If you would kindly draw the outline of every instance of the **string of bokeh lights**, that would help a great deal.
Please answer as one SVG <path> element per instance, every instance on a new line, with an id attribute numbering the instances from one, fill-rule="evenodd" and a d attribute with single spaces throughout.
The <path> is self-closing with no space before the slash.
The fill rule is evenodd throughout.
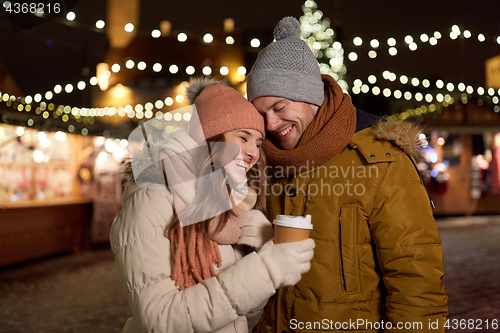
<path id="1" fill-rule="evenodd" d="M 472 31 L 466 29 L 462 29 L 457 25 L 453 25 L 449 31 L 449 37 L 453 40 L 458 40 L 461 35 L 464 39 L 469 39 L 473 37 Z M 442 37 L 442 32 L 436 31 L 431 34 L 424 33 L 420 34 L 419 38 L 422 43 L 428 43 L 433 46 L 438 44 L 438 42 Z M 371 49 L 367 54 L 372 59 L 377 57 L 376 49 L 381 48 L 381 38 L 372 38 L 369 43 Z M 398 55 L 398 51 L 396 47 L 398 41 L 393 37 L 389 37 L 386 41 L 388 48 L 388 53 L 392 56 Z M 407 34 L 404 38 L 404 43 L 412 51 L 418 50 L 417 38 Z M 500 36 L 491 36 L 480 33 L 476 33 L 477 40 L 481 43 L 491 39 L 500 44 Z M 170 33 L 170 28 L 165 29 L 153 29 L 150 33 L 152 38 L 159 38 Z M 75 12 L 71 11 L 65 14 L 65 20 L 61 20 L 60 23 L 67 24 L 76 20 L 77 16 Z M 105 31 L 106 24 L 104 20 L 100 19 L 93 24 L 98 31 Z M 212 34 L 207 33 L 202 36 L 203 42 L 209 44 L 213 42 L 214 38 Z M 188 34 L 185 32 L 179 32 L 176 39 L 180 42 L 184 42 L 188 40 Z M 356 36 L 352 42 L 355 47 L 361 47 L 364 43 L 363 38 Z M 125 32 L 133 32 L 136 28 L 133 23 L 126 23 L 123 28 Z M 260 47 L 260 41 L 257 37 L 250 40 L 250 45 L 255 48 Z M 358 58 L 357 53 L 353 51 L 348 54 L 348 59 L 355 62 Z M 227 36 L 225 39 L 226 44 L 234 44 L 235 41 L 233 36 Z M 311 7 L 314 5 L 314 1 L 306 1 L 304 6 Z M 4 1 L 2 5 L 6 8 L 12 1 Z M 313 41 L 311 48 L 315 51 L 319 49 L 317 45 L 315 46 Z M 33 15 L 43 17 L 43 14 L 33 13 Z M 328 32 L 330 33 L 327 37 L 333 36 L 333 32 Z M 170 27 L 170 22 L 166 21 L 162 21 L 162 23 L 167 22 Z M 320 43 L 323 38 L 318 38 Z"/>
<path id="2" fill-rule="evenodd" d="M 471 39 L 473 35 L 470 30 L 464 30 L 462 31 L 458 25 L 453 25 L 449 31 L 449 36 L 451 40 L 459 40 L 460 35 L 465 39 Z M 429 35 L 425 33 L 420 34 L 419 38 L 422 43 L 429 43 L 429 45 L 433 46 L 437 45 L 442 36 L 441 32 L 435 31 L 433 34 Z M 368 51 L 368 58 L 374 59 L 378 56 L 376 49 L 382 46 L 378 38 L 372 38 L 369 43 L 371 50 Z M 410 35 L 406 35 L 404 38 L 404 45 L 411 51 L 416 51 L 418 48 L 417 39 Z M 397 42 L 395 38 L 391 37 L 386 40 L 388 48 L 387 51 L 392 57 L 398 55 Z M 500 36 L 490 36 L 487 38 L 485 34 L 479 33 L 478 32 L 477 37 L 478 42 L 483 43 L 489 39 L 494 40 L 500 45 Z M 365 44 L 361 37 L 355 37 L 352 42 L 355 47 L 361 47 Z M 348 59 L 351 61 L 355 61 L 358 59 L 358 55 L 355 51 L 349 52 Z"/>
<path id="3" fill-rule="evenodd" d="M 65 122 L 72 118 L 90 125 L 94 123 L 94 117 L 111 116 L 117 115 L 121 117 L 135 118 L 139 120 L 144 118 L 149 119 L 155 117 L 159 119 L 163 117 L 167 120 L 189 121 L 189 114 L 172 114 L 168 112 L 164 113 L 160 111 L 166 106 L 171 106 L 176 102 L 180 104 L 184 102 L 184 98 L 182 94 L 172 97 L 168 96 L 163 100 L 158 99 L 155 103 L 149 102 L 144 104 L 128 105 L 117 107 L 91 108 L 83 108 L 61 105 L 57 106 L 42 99 L 42 94 L 37 94 L 33 97 L 29 96 L 19 97 L 5 93 L 0 93 L 0 102 L 5 102 L 7 106 L 22 111 L 30 112 L 33 108 L 36 114 L 42 114 L 43 119 L 49 119 L 51 110 L 54 118 L 60 117 Z M 437 80 L 434 84 L 437 89 L 443 91 L 434 93 L 425 93 L 418 92 L 414 94 L 409 91 L 403 91 L 399 89 L 383 88 L 376 84 L 378 80 L 375 75 L 370 75 L 364 83 L 360 78 L 353 81 L 352 94 L 370 93 L 374 95 L 382 95 L 387 98 L 414 100 L 419 102 L 424 100 L 429 103 L 434 102 L 452 104 L 454 99 L 449 93 L 455 91 L 453 82 L 445 84 L 442 80 Z M 496 90 L 490 87 L 487 91 L 482 87 L 475 87 L 459 83 L 456 90 L 461 92 L 460 100 L 464 105 L 472 98 L 473 93 L 481 99 L 487 94 L 486 98 L 490 98 L 492 103 L 497 104 L 493 107 L 495 112 L 499 111 L 498 102 L 499 104 L 500 89 Z M 399 75 L 399 80 L 402 84 L 417 87 L 421 86 L 426 89 L 430 89 L 431 82 L 427 79 L 422 80 L 415 77 L 411 78 L 405 75 Z M 393 83 L 397 78 L 396 74 L 386 70 L 382 74 L 382 78 Z M 75 84 L 80 91 L 88 87 L 83 80 Z M 63 93 L 63 85 L 56 85 L 53 90 L 55 94 Z M 73 84 L 67 84 L 64 88 L 65 93 L 73 93 Z M 97 85 L 97 77 L 92 77 L 89 81 L 91 86 Z M 52 91 L 48 91 L 45 95 L 51 100 L 53 96 Z M 448 93 L 443 94 L 445 85 Z M 34 103 L 39 103 L 37 108 L 33 107 Z"/>
<path id="4" fill-rule="evenodd" d="M 445 95 L 444 101 L 440 102 L 436 102 L 425 105 L 421 105 L 414 108 L 408 108 L 403 111 L 399 113 L 395 113 L 390 115 L 385 115 L 384 118 L 388 121 L 393 121 L 404 120 L 410 117 L 435 117 L 439 114 L 443 112 L 443 108 L 447 108 L 452 106 L 456 109 L 459 108 L 459 104 L 454 98 L 449 95 Z M 499 113 L 499 108 L 497 104 L 494 108 L 495 112 Z M 462 98 L 462 104 L 467 104 L 469 101 L 465 102 Z"/>
<path id="5" fill-rule="evenodd" d="M 450 83 L 446 84 L 446 92 L 444 89 L 445 85 L 442 80 L 436 80 L 435 87 L 430 88 L 431 82 L 427 79 L 410 78 L 405 75 L 400 75 L 400 82 L 405 85 L 410 85 L 418 88 L 420 83 L 426 89 L 439 90 L 433 94 L 429 93 L 424 94 L 420 92 L 413 94 L 409 91 L 402 91 L 399 89 L 383 88 L 377 85 L 377 77 L 374 75 L 370 75 L 365 83 L 360 79 L 354 80 L 352 94 L 371 93 L 376 96 L 381 94 L 385 97 L 399 99 L 403 98 L 408 101 L 414 100 L 420 102 L 425 100 L 428 104 L 406 109 L 402 112 L 384 116 L 386 120 L 391 121 L 403 120 L 409 117 L 420 116 L 429 116 L 436 115 L 442 112 L 444 108 L 452 105 L 458 108 L 458 103 L 466 104 L 470 102 L 473 98 L 477 98 L 476 104 L 480 105 L 493 103 L 493 111 L 497 114 L 500 110 L 499 104 L 500 89 L 496 90 L 490 87 L 487 91 L 482 87 L 473 88 L 471 85 L 466 86 L 462 83 L 458 83 L 458 89 L 454 90 L 454 84 Z M 397 78 L 396 74 L 386 70 L 382 73 L 382 77 L 386 80 L 394 82 Z M 456 96 L 458 90 L 460 95 Z M 455 93 L 455 96 L 450 95 Z"/>
<path id="6" fill-rule="evenodd" d="M 160 110 L 167 106 L 172 106 L 175 102 L 180 104 L 184 102 L 184 97 L 181 93 L 174 96 L 169 96 L 164 99 L 159 99 L 154 102 L 149 102 L 142 104 L 138 104 L 134 107 L 127 105 L 116 107 L 95 108 L 85 107 L 61 106 L 65 114 L 69 115 L 85 117 L 107 116 L 113 116 L 117 114 L 122 117 L 137 118 L 137 119 L 148 118 L 152 118 L 154 108 Z M 56 95 L 65 92 L 69 94 L 77 89 L 81 91 L 86 89 L 90 86 L 97 86 L 99 82 L 98 77 L 94 76 L 89 79 L 88 84 L 82 80 L 75 84 L 56 84 L 52 90 L 49 90 L 44 93 L 37 93 L 32 96 L 19 97 L 5 93 L 1 94 L 0 102 L 5 102 L 8 107 L 12 107 L 20 111 L 31 111 L 33 102 L 40 104 L 35 110 L 39 115 L 41 112 L 46 120 L 49 116 L 48 111 L 52 111 L 60 108 L 55 108 L 54 104 L 49 102 Z M 108 79 L 114 73 L 118 73 L 121 69 L 121 65 L 116 63 L 111 66 L 111 71 L 104 72 L 103 75 Z M 246 68 L 243 65 L 235 70 L 244 80 L 246 72 Z M 134 68 L 135 64 L 133 60 L 129 59 L 125 62 L 125 68 L 130 70 Z M 230 71 L 228 67 L 222 66 L 219 70 L 220 74 L 224 76 L 229 75 Z M 177 65 L 173 64 L 168 67 L 171 74 L 175 74 L 180 70 Z M 192 75 L 196 73 L 194 66 L 188 66 L 184 69 L 188 75 Z M 205 66 L 201 70 L 203 74 L 208 76 L 212 74 L 212 70 L 209 66 Z M 160 63 L 155 63 L 152 67 L 155 72 L 160 72 L 163 67 Z M 137 65 L 138 70 L 144 70 L 147 66 L 145 62 L 141 61 Z M 63 121 L 68 121 L 69 117 L 63 117 Z M 120 83 L 114 87 L 123 87 Z"/>
<path id="7" fill-rule="evenodd" d="M 414 87 L 419 87 L 424 89 L 433 89 L 439 91 L 434 94 L 429 92 L 424 94 L 420 92 L 413 94 L 409 91 L 402 92 L 400 89 L 392 89 L 387 87 L 383 88 L 377 85 L 377 77 L 373 75 L 368 76 L 366 84 L 360 78 L 353 81 L 352 94 L 366 93 L 370 92 L 376 96 L 380 94 L 388 98 L 392 96 L 397 99 L 403 98 L 407 100 L 414 99 L 419 102 L 424 100 L 429 103 L 435 100 L 441 103 L 449 93 L 453 93 L 458 91 L 461 95 L 461 101 L 465 104 L 474 95 L 480 99 L 484 96 L 491 99 L 492 103 L 499 104 L 500 89 L 496 90 L 493 88 L 486 89 L 482 87 L 475 88 L 470 85 L 466 85 L 459 82 L 455 90 L 455 84 L 450 82 L 446 84 L 440 79 L 436 80 L 433 87 L 431 88 L 431 81 L 427 79 L 412 78 L 404 74 L 399 76 L 399 81 L 404 85 L 410 85 Z M 382 78 L 393 83 L 397 78 L 396 74 L 387 70 L 382 73 Z M 498 113 L 498 106 L 494 111 Z"/>
<path id="8" fill-rule="evenodd" d="M 150 102 L 144 104 L 138 104 L 134 107 L 128 105 L 121 107 L 89 108 L 82 108 L 67 106 L 62 106 L 64 113 L 84 117 L 88 116 L 92 117 L 118 114 L 119 116 L 139 119 L 153 117 L 153 109 L 156 108 L 159 110 L 163 109 L 164 105 L 169 106 L 173 105 L 174 101 L 181 104 L 185 98 L 179 93 L 175 98 L 167 97 L 163 100 L 157 100 L 154 104 Z M 54 94 L 58 94 L 63 92 L 63 86 L 58 83 L 53 89 L 46 92 L 44 101 L 42 101 L 42 94 L 38 93 L 33 96 L 18 97 L 4 93 L 0 101 L 6 102 L 8 106 L 12 106 L 19 111 L 30 111 L 32 102 L 40 103 L 40 106 L 36 109 L 37 113 L 43 112 L 44 118 L 48 118 L 47 108 L 52 111 L 55 107 L 50 107 L 51 103 L 47 106 L 47 102 L 53 98 Z M 424 94 L 418 92 L 413 95 L 410 91 L 402 92 L 398 89 L 382 88 L 376 85 L 371 88 L 360 79 L 356 79 L 353 83 L 352 93 L 356 94 L 363 93 L 367 93 L 371 90 L 374 95 L 378 95 L 381 93 L 386 97 L 392 96 L 397 99 L 404 97 L 407 101 L 413 98 L 417 101 L 425 100 L 430 103 L 434 99 L 439 102 L 445 100 L 446 95 L 439 93 L 434 95 L 430 93 Z M 486 90 L 482 87 L 477 87 L 467 86 L 463 83 L 459 83 L 456 90 L 472 95 L 475 91 L 479 97 L 487 94 L 491 97 L 494 104 L 498 104 L 499 100 L 500 90 L 496 90 L 492 88 Z M 411 78 L 405 75 L 399 75 L 399 81 L 403 84 L 410 84 L 416 87 L 421 86 L 428 89 L 431 83 L 428 79 Z M 386 80 L 393 82 L 398 78 L 396 74 L 386 70 L 382 73 L 382 77 Z M 72 93 L 74 90 L 73 84 L 65 84 L 64 89 L 65 93 Z M 374 85 L 377 81 L 376 75 L 370 75 L 367 80 L 370 85 Z M 81 81 L 76 84 L 77 89 L 83 90 L 89 86 L 83 81 Z M 441 80 L 435 81 L 435 87 L 439 89 L 444 89 L 445 83 Z M 455 85 L 451 82 L 446 84 L 446 89 L 453 93 Z M 99 82 L 95 76 L 89 80 L 90 85 L 95 86 Z M 132 60 L 127 60 L 125 67 L 129 69 L 133 68 Z M 118 72 L 120 69 L 117 64 L 112 65 L 112 72 Z M 238 74 L 245 75 L 240 66 L 238 70 Z M 212 73 L 204 70 L 204 75 L 209 75 Z M 176 73 L 178 69 L 171 70 L 172 73 Z M 462 96 L 462 102 L 468 98 Z M 63 121 L 67 121 L 68 117 L 63 117 Z M 185 69 L 189 72 L 189 66 Z M 171 64 L 170 68 L 176 66 Z"/>
<path id="9" fill-rule="evenodd" d="M 160 26 L 166 24 L 168 28 L 153 29 L 150 33 L 152 38 L 159 38 L 170 34 L 170 22 L 165 20 L 161 22 Z M 74 27 L 74 25 L 77 15 L 74 11 L 68 11 L 64 17 L 65 19 L 58 20 L 59 23 Z M 94 23 L 95 28 L 94 31 L 105 32 L 106 22 L 100 18 Z M 212 34 L 206 32 L 202 37 L 202 41 L 207 44 L 214 42 L 214 38 Z M 133 23 L 126 23 L 123 27 L 124 31 L 130 33 L 134 32 L 136 28 Z M 179 32 L 176 39 L 180 42 L 186 42 L 188 39 L 188 33 L 184 32 Z M 256 48 L 260 46 L 260 41 L 257 37 L 250 40 L 250 46 Z M 225 41 L 226 44 L 231 45 L 235 43 L 235 40 L 233 36 L 226 36 Z M 27 13 L 43 18 L 44 14 L 37 11 L 31 13 L 28 11 Z M 11 1 L 3 1 L 3 7 L 6 9 L 12 5 Z M 82 23 L 82 27 L 86 26 L 86 24 Z"/>
<path id="10" fill-rule="evenodd" d="M 326 48 L 321 42 L 326 38 L 331 38 L 335 32 L 331 29 L 321 29 L 317 27 L 318 23 L 323 14 L 320 10 L 316 10 L 314 14 L 309 12 L 301 18 L 301 25 L 303 34 L 313 32 L 320 35 L 315 36 L 314 40 L 306 40 L 317 57 L 320 49 Z M 338 41 L 333 44 L 331 50 L 325 51 L 336 51 L 335 55 L 329 56 L 330 60 L 331 69 L 322 68 L 322 73 L 329 74 L 336 77 L 335 73 L 341 69 L 343 58 L 343 54 L 337 54 L 342 48 L 342 44 Z M 472 33 L 468 30 L 461 31 L 459 25 L 453 25 L 450 30 L 449 35 L 451 39 L 458 39 L 459 35 L 467 39 L 472 38 Z M 438 40 L 442 38 L 442 34 L 437 30 L 430 36 L 425 33 L 420 34 L 420 40 L 424 43 L 428 42 L 431 45 L 437 45 Z M 151 37 L 157 38 L 170 33 L 170 22 L 166 21 L 162 21 L 160 25 L 161 29 L 155 29 L 151 31 Z M 377 54 L 375 50 L 380 47 L 379 39 L 373 38 L 369 44 L 372 49 L 368 52 L 369 58 L 376 58 Z M 393 56 L 397 54 L 397 50 L 396 46 L 397 42 L 395 38 L 391 37 L 387 39 L 388 51 Z M 415 51 L 418 47 L 415 41 L 411 35 L 406 35 L 404 41 L 410 50 Z M 66 22 L 74 22 L 77 16 L 75 12 L 71 11 L 65 15 Z M 203 42 L 208 44 L 214 42 L 214 37 L 209 33 L 205 33 L 202 38 Z M 177 33 L 177 40 L 180 42 L 186 42 L 189 36 L 184 32 Z M 104 29 L 106 25 L 105 20 L 96 20 L 95 27 L 100 30 Z M 363 46 L 363 40 L 360 36 L 353 39 L 353 44 L 357 47 Z M 125 32 L 132 32 L 136 29 L 131 22 L 124 25 Z M 254 37 L 250 42 L 251 47 L 260 47 L 260 40 Z M 306 0 L 304 6 L 308 8 L 316 7 L 315 1 L 310 0 Z M 356 52 L 350 52 L 348 57 L 351 61 L 355 61 L 359 58 Z M 186 73 L 192 76 L 195 72 L 194 66 L 186 66 Z M 209 75 L 213 72 L 209 66 L 205 66 L 202 70 L 202 74 Z M 155 63 L 152 68 L 155 72 L 159 72 L 163 69 L 161 64 Z M 480 32 L 477 36 L 479 42 L 484 42 L 488 38 Z M 138 70 L 143 70 L 147 67 L 145 62 L 141 61 L 137 65 Z M 178 67 L 174 64 L 169 67 L 169 71 L 173 74 L 177 73 Z M 227 44 L 233 44 L 235 39 L 231 36 L 227 36 L 225 40 Z M 120 65 L 115 63 L 111 67 L 113 72 L 118 72 L 120 69 Z M 134 67 L 134 60 L 128 60 L 125 65 L 130 69 Z M 227 75 L 228 71 L 227 67 L 223 66 L 220 70 L 221 75 Z M 239 75 L 244 75 L 247 71 L 242 65 L 238 70 Z M 168 30 L 161 27 L 164 22 L 168 22 Z M 4 1 L 2 6 L 6 7 L 11 1 Z M 496 41 L 500 45 L 500 36 L 496 36 Z M 36 13 L 33 15 L 43 16 Z"/>
<path id="11" fill-rule="evenodd" d="M 90 125 L 94 123 L 94 117 L 111 116 L 117 115 L 136 119 L 151 118 L 171 117 L 177 121 L 189 121 L 189 115 L 172 114 L 160 111 L 166 106 L 172 106 L 175 102 L 182 103 L 185 98 L 181 95 L 143 104 L 98 108 L 84 108 L 60 105 L 56 108 L 55 104 L 49 102 L 55 95 L 63 92 L 72 93 L 75 89 L 84 90 L 89 86 L 84 80 L 74 84 L 60 84 L 56 84 L 52 90 L 48 90 L 43 94 L 37 93 L 33 96 L 18 97 L 5 93 L 0 95 L 0 101 L 17 110 L 29 112 L 33 109 L 45 119 L 49 119 L 51 110 L 54 118 L 61 117 L 64 122 L 68 121 L 70 117 Z M 375 75 L 370 75 L 367 80 L 371 87 L 359 79 L 355 80 L 351 91 L 355 94 L 370 92 L 375 95 L 381 94 L 385 97 L 404 98 L 408 100 L 414 99 L 419 102 L 423 100 L 430 103 L 434 100 L 438 103 L 449 103 L 454 100 L 452 96 L 439 92 L 435 94 L 418 92 L 414 94 L 408 91 L 403 92 L 398 89 L 382 88 L 375 85 L 377 79 Z M 475 91 L 479 97 L 488 94 L 494 104 L 498 104 L 500 90 L 496 91 L 492 88 L 474 87 L 459 83 L 456 88 L 462 93 L 460 99 L 465 105 L 472 95 Z M 123 66 L 130 70 L 136 68 L 142 72 L 149 66 L 143 61 L 136 62 L 129 58 L 123 64 L 115 63 L 110 66 L 110 71 L 103 73 L 109 77 L 114 73 L 120 72 Z M 332 75 L 331 71 L 339 69 L 343 61 L 342 44 L 337 41 L 330 48 L 338 52 L 329 57 L 332 70 L 328 69 L 328 74 Z M 450 28 L 449 38 L 456 41 L 461 36 L 465 39 L 472 39 L 472 33 L 468 30 L 461 30 L 457 24 Z M 431 86 L 428 79 L 409 78 L 405 75 L 400 75 L 400 83 L 405 84 L 411 84 L 416 87 L 420 85 L 427 89 Z M 443 35 L 439 31 L 435 31 L 432 35 L 420 34 L 420 42 L 436 46 Z M 367 55 L 373 59 L 377 57 L 377 50 L 382 48 L 381 43 L 376 37 L 369 41 L 370 49 Z M 388 52 L 392 57 L 398 54 L 396 39 L 392 37 L 387 39 Z M 168 22 L 169 29 L 155 29 L 151 31 L 151 37 L 158 38 L 170 34 L 170 24 L 167 20 L 161 22 Z M 404 42 L 411 51 L 416 51 L 418 47 L 416 39 L 408 35 L 404 37 Z M 314 42 L 307 40 L 314 53 L 323 48 L 321 36 L 316 36 Z M 61 22 L 69 25 L 76 20 L 77 14 L 71 11 L 65 15 L 66 22 Z M 390 71 L 384 71 L 382 77 L 389 81 L 395 81 L 398 77 Z M 177 40 L 182 43 L 188 41 L 188 33 L 180 31 L 177 35 Z M 202 36 L 202 42 L 208 44 L 214 42 L 213 34 L 207 33 Z M 177 74 L 181 69 L 175 64 L 168 64 L 168 71 L 172 74 Z M 495 37 L 477 33 L 477 40 L 482 43 Z M 106 24 L 104 20 L 99 20 L 94 23 L 97 30 L 104 31 Z M 193 75 L 198 72 L 195 67 L 190 65 L 183 69 L 188 75 Z M 364 43 L 362 37 L 354 37 L 353 42 L 355 47 L 363 47 Z M 162 71 L 164 67 L 161 63 L 154 63 L 151 67 L 153 71 L 158 73 Z M 211 75 L 214 70 L 209 66 L 204 66 L 200 72 L 205 75 Z M 251 47 L 260 48 L 260 40 L 254 37 L 250 42 Z M 131 22 L 124 25 L 125 32 L 132 32 L 136 29 Z M 228 75 L 230 71 L 228 67 L 223 66 L 218 69 L 222 76 Z M 348 59 L 355 62 L 358 58 L 357 52 L 349 52 Z M 237 74 L 242 76 L 246 75 L 246 69 L 243 65 L 237 68 Z M 446 86 L 442 80 L 437 80 L 434 85 L 440 90 Z M 226 36 L 225 43 L 230 45 L 235 43 L 234 37 Z M 93 86 L 97 85 L 99 80 L 95 76 L 90 79 L 88 83 Z M 450 93 L 454 91 L 455 87 L 454 83 L 447 83 L 446 88 Z M 304 6 L 308 7 L 314 6 L 314 1 L 306 1 Z M 325 31 L 331 37 L 334 33 L 331 28 Z M 4 1 L 2 6 L 7 7 L 10 1 Z M 500 45 L 500 36 L 496 36 L 496 42 Z M 33 122 L 30 118 L 27 125 L 32 126 Z M 397 114 L 388 117 L 400 118 Z M 498 113 L 498 105 L 493 108 Z M 39 104 L 36 108 L 34 102 Z M 327 72 L 323 67 L 322 72 Z M 158 110 L 155 114 L 154 108 Z"/>

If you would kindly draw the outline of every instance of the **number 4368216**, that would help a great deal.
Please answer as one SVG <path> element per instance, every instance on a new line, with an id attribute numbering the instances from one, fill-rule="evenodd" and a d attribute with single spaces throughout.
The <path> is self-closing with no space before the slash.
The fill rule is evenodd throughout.
<path id="1" fill-rule="evenodd" d="M 447 319 L 446 323 L 445 323 L 444 327 L 448 329 L 493 329 L 497 330 L 499 326 L 498 319 L 491 319 L 493 320 L 487 319 L 486 320 L 480 319 Z"/>
<path id="2" fill-rule="evenodd" d="M 44 13 L 53 14 L 57 14 L 61 12 L 61 4 L 59 3 L 46 4 L 42 3 L 18 3 L 20 2 L 12 3 L 9 1 L 5 1 L 3 5 L 5 8 L 6 12 L 13 14 L 29 14 L 27 13 L 38 15 L 43 15 Z"/>

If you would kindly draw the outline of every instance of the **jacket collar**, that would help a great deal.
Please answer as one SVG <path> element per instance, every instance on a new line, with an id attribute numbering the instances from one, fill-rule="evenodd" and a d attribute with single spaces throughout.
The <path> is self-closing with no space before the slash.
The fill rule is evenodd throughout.
<path id="1" fill-rule="evenodd" d="M 371 127 L 365 129 L 354 134 L 349 144 L 350 147 L 358 149 L 363 155 L 368 163 L 387 162 L 395 161 L 394 152 L 392 148 L 382 142 L 387 141 L 392 145 L 402 150 L 410 156 L 418 160 L 421 156 L 421 144 L 418 137 L 422 130 L 419 126 L 411 122 L 405 120 L 394 122 L 388 122 L 381 119 L 378 123 Z"/>

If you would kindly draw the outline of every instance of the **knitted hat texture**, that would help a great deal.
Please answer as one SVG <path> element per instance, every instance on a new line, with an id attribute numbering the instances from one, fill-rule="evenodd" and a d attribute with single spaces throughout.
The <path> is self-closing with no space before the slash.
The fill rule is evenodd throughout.
<path id="1" fill-rule="evenodd" d="M 283 97 L 291 100 L 306 102 L 320 106 L 323 102 L 324 98 L 323 84 L 318 62 L 306 42 L 301 39 L 300 24 L 298 20 L 290 16 L 281 19 L 274 31 L 275 40 L 260 52 L 247 78 L 247 94 L 250 102 L 261 96 L 272 96 Z"/>
<path id="2" fill-rule="evenodd" d="M 265 132 L 264 119 L 250 102 L 247 101 L 239 92 L 220 81 L 210 78 L 198 78 L 190 81 L 186 90 L 186 94 L 191 103 L 195 105 L 201 126 L 203 130 L 204 138 L 200 138 L 195 132 L 200 129 L 189 128 L 189 132 L 194 138 L 201 139 L 207 139 L 220 134 L 239 129 L 253 129 L 259 131 L 265 138 Z"/>

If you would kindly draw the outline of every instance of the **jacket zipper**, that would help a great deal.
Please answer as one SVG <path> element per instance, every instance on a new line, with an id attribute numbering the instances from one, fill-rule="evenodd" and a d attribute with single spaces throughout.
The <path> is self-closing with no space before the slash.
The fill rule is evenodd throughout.
<path id="1" fill-rule="evenodd" d="M 341 223 L 341 218 L 342 208 L 340 208 L 339 217 L 339 240 L 340 260 L 340 270 L 342 282 L 342 285 L 345 293 L 346 290 L 345 279 L 344 275 L 343 262 L 342 239 L 341 234 L 342 230 Z"/>

